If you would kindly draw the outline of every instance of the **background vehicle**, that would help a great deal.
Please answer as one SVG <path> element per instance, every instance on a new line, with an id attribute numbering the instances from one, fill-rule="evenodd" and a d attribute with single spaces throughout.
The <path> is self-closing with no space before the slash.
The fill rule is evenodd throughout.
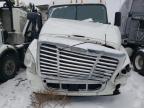
<path id="1" fill-rule="evenodd" d="M 122 16 L 122 30 L 121 30 L 123 38 L 123 44 L 128 51 L 131 58 L 131 60 L 133 64 L 135 71 L 139 72 L 142 75 L 144 75 L 144 1 L 142 0 L 132 0 L 130 1 L 126 1 L 127 5 L 125 4 L 123 5 L 126 5 L 125 8 L 126 9 L 130 11 L 126 11 L 122 9 L 121 8 Z M 128 5 L 131 4 L 131 6 Z M 123 6 L 122 8 L 124 8 Z"/>
<path id="2" fill-rule="evenodd" d="M 23 63 L 24 55 L 25 55 L 25 51 L 27 48 L 29 44 L 38 33 L 39 31 L 39 27 L 37 27 L 38 29 L 36 30 L 36 26 L 34 26 L 38 23 L 36 22 L 40 22 L 40 18 L 38 21 L 34 20 L 28 20 L 27 17 L 27 11 L 26 11 L 21 7 L 15 7 L 13 2 L 12 2 L 9 0 L 1 0 L 1 2 L 5 2 L 3 6 L 3 7 L 0 8 L 0 81 L 5 81 L 9 79 L 14 77 L 16 74 L 16 72 Z M 36 11 L 35 14 L 35 20 L 39 15 Z M 37 24 L 39 25 L 41 23 Z"/>
<path id="3" fill-rule="evenodd" d="M 98 0 L 94 3 L 81 3 L 66 4 L 50 6 L 48 14 L 49 15 L 48 19 L 42 28 L 40 35 L 30 45 L 27 51 L 25 59 L 25 64 L 27 68 L 27 76 L 30 82 L 32 88 L 34 92 L 45 93 L 49 90 L 53 91 L 54 93 L 62 95 L 81 96 L 106 95 L 114 95 L 119 94 L 119 89 L 121 85 L 124 85 L 131 69 L 130 65 L 130 61 L 127 53 L 124 48 L 121 44 L 121 35 L 119 29 L 115 26 L 108 23 L 107 10 L 104 4 Z M 115 18 L 115 25 L 120 26 L 120 19 L 121 17 L 118 11 Z M 29 16 L 33 16 L 33 12 L 32 14 Z M 30 18 L 33 19 L 33 17 Z"/>

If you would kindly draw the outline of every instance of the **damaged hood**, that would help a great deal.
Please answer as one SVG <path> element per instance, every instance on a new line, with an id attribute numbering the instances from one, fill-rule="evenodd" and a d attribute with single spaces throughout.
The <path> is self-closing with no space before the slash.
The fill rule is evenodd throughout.
<path id="1" fill-rule="evenodd" d="M 49 18 L 47 22 L 44 25 L 41 31 L 39 39 L 41 40 L 39 41 L 50 41 L 51 39 L 54 41 L 54 40 L 58 40 L 56 38 L 65 38 L 61 40 L 68 40 L 66 39 L 71 40 L 79 40 L 84 41 L 89 40 L 90 42 L 94 42 L 94 43 L 108 46 L 112 47 L 116 49 L 119 49 L 121 46 L 121 35 L 119 30 L 118 27 L 113 26 L 113 25 L 98 23 L 83 21 L 69 20 L 63 19 Z"/>

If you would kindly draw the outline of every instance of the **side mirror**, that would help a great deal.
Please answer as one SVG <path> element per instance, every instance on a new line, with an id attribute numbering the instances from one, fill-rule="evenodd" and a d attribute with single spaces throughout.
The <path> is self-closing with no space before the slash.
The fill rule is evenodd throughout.
<path id="1" fill-rule="evenodd" d="M 121 12 L 116 12 L 115 15 L 115 21 L 114 25 L 119 26 L 121 26 Z"/>

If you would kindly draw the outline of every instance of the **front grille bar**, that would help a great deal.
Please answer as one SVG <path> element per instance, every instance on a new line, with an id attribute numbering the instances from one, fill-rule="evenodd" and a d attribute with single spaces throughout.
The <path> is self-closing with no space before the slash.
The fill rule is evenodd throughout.
<path id="1" fill-rule="evenodd" d="M 113 74 L 116 70 L 119 63 L 119 60 L 116 59 L 112 57 L 107 56 L 106 53 L 98 53 L 90 55 L 90 53 L 86 53 L 86 54 L 77 51 L 71 50 L 73 51 L 67 50 L 65 50 L 61 48 L 59 48 L 59 46 L 47 43 L 41 43 L 40 46 L 40 56 L 39 54 L 40 62 L 40 68 L 41 74 L 44 78 L 48 78 L 52 77 L 55 79 L 59 79 L 59 81 L 64 78 L 65 79 L 70 80 L 68 79 L 81 80 L 89 80 L 93 81 L 106 82 L 111 79 L 111 78 Z M 46 77 L 47 76 L 49 77 Z"/>

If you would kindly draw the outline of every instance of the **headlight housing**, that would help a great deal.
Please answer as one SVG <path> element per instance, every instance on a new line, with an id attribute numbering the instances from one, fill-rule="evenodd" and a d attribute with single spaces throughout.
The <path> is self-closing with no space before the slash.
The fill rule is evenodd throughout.
<path id="1" fill-rule="evenodd" d="M 36 64 L 33 56 L 29 49 L 28 49 L 25 55 L 25 58 L 24 63 L 28 70 L 29 71 L 32 73 L 36 73 Z"/>

